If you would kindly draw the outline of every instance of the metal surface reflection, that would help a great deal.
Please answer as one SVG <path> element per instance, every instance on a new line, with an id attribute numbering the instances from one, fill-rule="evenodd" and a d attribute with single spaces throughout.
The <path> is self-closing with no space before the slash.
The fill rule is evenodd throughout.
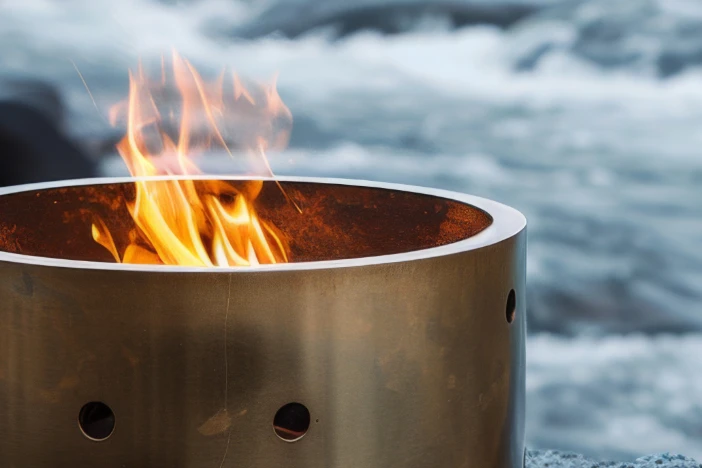
<path id="1" fill-rule="evenodd" d="M 493 222 L 476 235 L 444 245 L 382 256 L 331 259 L 251 268 L 195 269 L 113 264 L 32 256 L 0 252 L 0 454 L 3 466 L 40 467 L 172 467 L 195 468 L 226 466 L 309 468 L 459 468 L 517 468 L 523 463 L 525 296 L 525 220 L 518 212 L 488 200 L 447 192 L 365 182 L 286 179 L 328 189 L 330 183 L 385 191 L 408 192 L 469 204 L 490 214 Z M 114 431 L 102 441 L 89 440 L 79 429 L 79 412 L 89 402 L 103 402 L 115 415 Z M 305 436 L 292 443 L 280 439 L 272 428 L 276 413 L 289 402 L 304 405 L 310 417 Z M 509 324 L 505 313 L 514 289 L 514 320 Z M 390 234 L 395 227 L 387 222 L 375 228 Z M 31 186 L 14 191 L 38 191 L 48 186 Z"/>

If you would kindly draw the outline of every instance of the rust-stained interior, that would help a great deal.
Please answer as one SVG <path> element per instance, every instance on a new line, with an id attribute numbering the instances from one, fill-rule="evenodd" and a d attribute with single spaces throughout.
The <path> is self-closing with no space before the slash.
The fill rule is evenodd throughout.
<path id="1" fill-rule="evenodd" d="M 386 189 L 306 182 L 281 182 L 285 192 L 303 209 L 301 214 L 287 201 L 275 182 L 266 181 L 255 206 L 263 219 L 270 221 L 280 229 L 289 241 L 290 260 L 296 262 L 348 259 L 409 252 L 452 243 L 473 236 L 488 227 L 492 221 L 490 215 L 476 207 L 452 200 L 421 194 Z M 91 223 L 96 214 L 103 219 L 113 234 L 115 243 L 120 250 L 128 243 L 128 233 L 134 226 L 124 202 L 134 198 L 134 185 L 128 182 L 107 184 L 63 187 L 17 193 L 0 196 L 0 250 L 20 254 L 64 259 L 114 263 L 114 259 L 107 250 L 93 240 L 91 233 Z M 242 182 L 230 181 L 234 185 Z"/>

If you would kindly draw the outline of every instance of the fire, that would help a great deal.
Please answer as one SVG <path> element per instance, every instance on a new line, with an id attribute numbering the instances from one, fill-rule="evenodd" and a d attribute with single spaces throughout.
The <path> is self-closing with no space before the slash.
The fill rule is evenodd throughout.
<path id="1" fill-rule="evenodd" d="M 273 176 L 265 155 L 266 149 L 284 146 L 287 142 L 292 116 L 276 91 L 275 85 L 246 87 L 235 73 L 228 85 L 223 71 L 214 82 L 206 82 L 189 62 L 174 52 L 172 58 L 172 72 L 168 74 L 162 60 L 160 80 L 149 80 L 140 64 L 137 73 L 129 73 L 129 99 L 112 107 L 110 115 L 113 124 L 120 120 L 126 120 L 126 134 L 116 147 L 135 180 L 135 200 L 125 202 L 135 225 L 125 249 L 120 253 L 105 222 L 97 217 L 92 224 L 92 238 L 108 250 L 117 262 L 211 267 L 216 266 L 241 266 L 288 261 L 288 248 L 283 235 L 276 227 L 260 218 L 255 208 L 255 201 L 263 186 L 262 180 L 250 180 L 236 188 L 223 181 L 196 181 L 186 178 L 153 180 L 152 176 L 165 175 L 189 176 L 202 173 L 195 163 L 197 156 L 216 147 L 234 157 L 233 149 L 243 152 L 254 174 Z M 180 106 L 169 105 L 168 93 L 174 83 Z"/>

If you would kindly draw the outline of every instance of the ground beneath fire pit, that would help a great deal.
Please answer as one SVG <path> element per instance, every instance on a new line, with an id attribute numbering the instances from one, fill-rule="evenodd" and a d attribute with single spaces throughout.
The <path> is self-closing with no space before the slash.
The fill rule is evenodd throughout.
<path id="1" fill-rule="evenodd" d="M 529 451 L 526 460 L 526 468 L 637 468 L 702 468 L 702 464 L 698 463 L 694 460 L 680 455 L 663 454 L 657 455 L 652 455 L 640 458 L 633 462 L 597 462 L 576 454 L 553 451 Z"/>

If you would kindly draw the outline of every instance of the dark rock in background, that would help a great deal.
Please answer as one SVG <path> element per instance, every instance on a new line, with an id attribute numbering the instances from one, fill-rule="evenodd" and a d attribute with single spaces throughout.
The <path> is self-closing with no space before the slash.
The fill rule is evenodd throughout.
<path id="1" fill-rule="evenodd" d="M 0 186 L 91 177 L 97 176 L 97 166 L 83 150 L 64 133 L 63 128 L 65 110 L 60 95 L 56 89 L 45 83 L 33 81 L 6 80 L 0 82 Z"/>
<path id="2" fill-rule="evenodd" d="M 598 462 L 584 457 L 580 455 L 555 451 L 528 451 L 526 458 L 525 468 L 702 468 L 702 464 L 697 463 L 695 460 L 679 455 L 664 454 L 647 456 L 638 459 L 633 462 Z"/>
<path id="3" fill-rule="evenodd" d="M 59 91 L 51 84 L 41 81 L 26 78 L 18 79 L 7 78 L 0 81 L 0 102 L 12 101 L 15 102 L 20 102 L 43 114 L 58 126 L 62 127 L 67 116 L 66 115 L 63 101 Z"/>

